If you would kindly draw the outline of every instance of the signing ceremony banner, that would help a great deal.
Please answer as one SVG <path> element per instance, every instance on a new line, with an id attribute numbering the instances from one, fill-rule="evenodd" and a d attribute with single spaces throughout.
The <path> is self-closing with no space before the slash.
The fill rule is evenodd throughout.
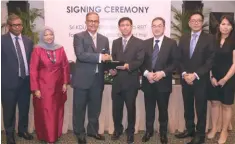
<path id="1" fill-rule="evenodd" d="M 98 13 L 100 17 L 100 24 L 98 32 L 108 37 L 110 44 L 110 49 L 111 51 L 112 41 L 117 38 L 120 37 L 120 33 L 118 29 L 118 20 L 122 17 L 130 17 L 133 21 L 133 35 L 139 38 L 144 40 L 148 38 L 152 37 L 151 26 L 152 19 L 156 17 L 163 17 L 166 22 L 166 26 L 165 35 L 170 36 L 171 5 L 171 0 L 108 0 L 95 0 L 59 1 L 51 1 L 47 0 L 49 1 L 44 1 L 45 19 L 45 25 L 49 26 L 53 28 L 55 32 L 55 41 L 60 44 L 64 46 L 67 56 L 69 60 L 75 61 L 76 59 L 74 52 L 73 43 L 73 35 L 79 32 L 86 30 L 85 17 L 87 13 L 93 11 Z"/>

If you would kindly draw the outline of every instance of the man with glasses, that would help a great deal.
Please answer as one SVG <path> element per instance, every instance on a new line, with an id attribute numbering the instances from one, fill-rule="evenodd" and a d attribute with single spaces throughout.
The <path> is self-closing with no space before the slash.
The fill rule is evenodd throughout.
<path id="1" fill-rule="evenodd" d="M 22 20 L 17 15 L 13 14 L 8 16 L 7 24 L 9 31 L 8 33 L 1 36 L 1 75 L 2 81 L 1 90 L 2 104 L 4 121 L 4 125 L 7 138 L 7 144 L 15 144 L 14 132 L 15 130 L 15 119 L 16 105 L 18 104 L 19 113 L 18 132 L 18 136 L 23 138 L 27 140 L 32 140 L 33 136 L 28 133 L 28 116 L 30 101 L 30 94 L 29 63 L 31 54 L 33 47 L 33 43 L 30 39 L 25 36 L 21 34 L 23 28 L 22 24 Z"/>
<path id="2" fill-rule="evenodd" d="M 112 104 L 113 114 L 114 126 L 115 130 L 111 138 L 113 140 L 117 140 L 123 132 L 123 127 L 122 122 L 124 101 L 127 109 L 128 120 L 127 137 L 127 143 L 129 144 L 134 142 L 135 123 L 136 119 L 136 97 L 140 86 L 139 75 L 139 69 L 143 62 L 144 58 L 144 52 L 143 41 L 137 38 L 132 35 L 132 20 L 127 17 L 122 17 L 118 23 L 119 29 L 122 35 L 121 37 L 113 41 L 112 50 L 112 57 L 114 61 L 120 61 L 126 63 L 122 66 L 118 66 L 116 70 L 109 70 L 114 77 L 112 88 Z"/>
<path id="3" fill-rule="evenodd" d="M 194 137 L 188 144 L 200 144 L 205 142 L 205 136 L 207 105 L 207 94 L 206 96 L 207 83 L 209 80 L 209 72 L 212 66 L 214 54 L 214 37 L 211 35 L 203 32 L 202 28 L 204 17 L 201 13 L 197 12 L 191 15 L 189 21 L 189 26 L 191 29 L 191 33 L 183 35 L 181 38 L 178 46 L 181 54 L 180 69 L 181 67 L 182 77 L 181 83 L 182 85 L 182 91 L 184 103 L 184 109 L 185 111 L 184 116 L 186 124 L 186 130 L 183 132 L 176 135 L 177 139 L 178 138 Z M 194 98 L 195 100 L 195 104 L 197 119 L 196 130 L 195 132 L 195 128 L 194 117 L 195 119 L 194 110 Z"/>
<path id="4" fill-rule="evenodd" d="M 104 86 L 104 71 L 102 61 L 110 60 L 112 58 L 109 54 L 109 43 L 108 38 L 96 32 L 99 26 L 99 16 L 96 12 L 87 13 L 86 18 L 85 25 L 86 23 L 87 30 L 74 35 L 74 40 L 73 42 L 75 54 L 77 58 L 76 60 L 75 69 L 72 76 L 72 85 L 74 89 L 73 94 L 73 128 L 74 132 L 78 139 L 78 143 L 84 144 L 86 141 L 84 123 L 86 111 L 86 107 L 88 107 L 88 118 L 87 135 L 94 138 L 98 140 L 105 140 L 105 137 L 99 134 L 98 135 L 99 124 L 98 119 L 100 114 L 102 97 Z"/>
<path id="5" fill-rule="evenodd" d="M 154 130 L 155 113 L 156 101 L 157 103 L 159 112 L 160 134 L 160 140 L 162 144 L 167 144 L 168 140 L 167 138 L 168 114 L 168 105 L 170 94 L 172 91 L 172 72 L 176 69 L 177 65 L 178 54 L 176 41 L 164 36 L 165 28 L 165 21 L 162 17 L 157 17 L 152 20 L 152 32 L 155 37 L 148 39 L 144 41 L 145 51 L 145 57 L 143 65 L 141 67 L 141 71 L 143 75 L 142 84 L 142 88 L 144 92 L 145 105 L 146 119 L 146 132 L 142 139 L 142 142 L 147 142 L 153 136 Z"/>

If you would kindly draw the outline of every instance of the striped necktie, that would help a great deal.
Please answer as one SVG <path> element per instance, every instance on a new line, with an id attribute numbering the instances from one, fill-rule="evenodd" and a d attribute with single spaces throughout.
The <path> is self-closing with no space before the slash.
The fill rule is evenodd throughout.
<path id="1" fill-rule="evenodd" d="M 18 40 L 19 38 L 20 37 L 15 37 L 15 44 L 18 58 L 19 66 L 19 75 L 21 78 L 25 78 L 26 76 L 25 66 L 23 57 L 20 45 Z"/>
<path id="2" fill-rule="evenodd" d="M 158 47 L 159 40 L 155 40 L 154 51 L 153 49 L 152 60 L 152 69 L 156 68 L 155 67 L 158 56 L 158 54 L 160 50 L 159 49 L 159 45 Z"/>

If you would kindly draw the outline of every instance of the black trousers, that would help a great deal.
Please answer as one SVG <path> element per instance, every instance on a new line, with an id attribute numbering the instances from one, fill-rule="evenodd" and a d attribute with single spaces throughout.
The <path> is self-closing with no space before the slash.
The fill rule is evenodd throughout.
<path id="1" fill-rule="evenodd" d="M 130 135 L 134 135 L 135 130 L 136 112 L 136 99 L 138 91 L 138 89 L 136 88 L 131 88 L 131 87 L 127 90 L 122 90 L 118 92 L 116 92 L 112 90 L 112 109 L 113 113 L 114 127 L 116 132 L 123 132 L 123 127 L 122 123 L 123 115 L 123 109 L 124 103 L 126 104 L 128 119 L 128 123 L 127 134 Z"/>
<path id="2" fill-rule="evenodd" d="M 157 103 L 157 104 L 159 112 L 160 134 L 165 134 L 167 133 L 168 119 L 168 106 L 170 94 L 170 92 L 163 92 L 159 91 L 156 84 L 149 84 L 145 90 L 144 93 L 145 106 L 146 118 L 146 132 L 151 133 L 153 133 L 154 129 L 154 125 L 155 115 L 156 101 Z"/>
<path id="3" fill-rule="evenodd" d="M 28 132 L 28 117 L 30 101 L 30 87 L 29 78 L 27 75 L 27 77 L 23 79 L 19 77 L 19 84 L 17 88 L 13 89 L 7 89 L 3 87 L 2 86 L 2 90 L 1 97 L 3 110 L 4 124 L 5 129 L 7 136 L 12 136 L 13 133 L 15 129 L 15 120 L 16 110 L 16 106 L 18 103 L 19 117 L 18 128 L 18 132 L 22 133 L 24 132 Z"/>
<path id="4" fill-rule="evenodd" d="M 189 85 L 184 82 L 182 84 L 182 89 L 184 104 L 184 116 L 186 123 L 186 127 L 188 131 L 191 131 L 195 129 L 195 125 L 194 120 L 195 116 L 194 115 L 195 110 L 194 109 L 194 101 L 196 110 L 197 118 L 198 119 L 196 127 L 197 134 L 203 136 L 205 135 L 206 122 L 207 108 L 207 96 L 206 91 L 207 87 L 207 83 L 200 82 L 200 84 L 198 80 L 195 80 L 193 85 Z"/>
<path id="5" fill-rule="evenodd" d="M 101 109 L 102 96 L 104 84 L 100 82 L 100 78 L 99 74 L 96 74 L 95 77 L 94 81 L 92 85 L 89 89 L 84 89 L 74 88 L 73 95 L 73 130 L 76 136 L 85 134 L 84 122 L 85 120 L 86 108 L 88 108 L 88 117 L 87 134 L 89 134 L 94 135 L 98 133 L 99 127 L 99 121 L 98 121 Z"/>

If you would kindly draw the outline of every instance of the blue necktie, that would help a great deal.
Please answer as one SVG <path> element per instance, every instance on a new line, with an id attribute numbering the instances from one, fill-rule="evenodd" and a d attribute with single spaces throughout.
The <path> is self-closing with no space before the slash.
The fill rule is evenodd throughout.
<path id="1" fill-rule="evenodd" d="M 15 37 L 15 44 L 18 58 L 19 66 L 20 72 L 19 70 L 19 75 L 21 78 L 25 78 L 26 77 L 25 66 L 22 53 L 18 39 L 19 39 L 19 37 Z"/>
<path id="2" fill-rule="evenodd" d="M 154 51 L 153 49 L 152 60 L 152 69 L 156 68 L 155 67 L 158 56 L 158 54 L 160 50 L 159 49 L 159 45 L 158 47 L 159 40 L 155 40 Z"/>
<path id="3" fill-rule="evenodd" d="M 192 35 L 192 36 L 190 44 L 190 59 L 192 57 L 194 50 L 196 46 L 196 42 L 197 34 L 195 33 L 193 34 Z"/>

